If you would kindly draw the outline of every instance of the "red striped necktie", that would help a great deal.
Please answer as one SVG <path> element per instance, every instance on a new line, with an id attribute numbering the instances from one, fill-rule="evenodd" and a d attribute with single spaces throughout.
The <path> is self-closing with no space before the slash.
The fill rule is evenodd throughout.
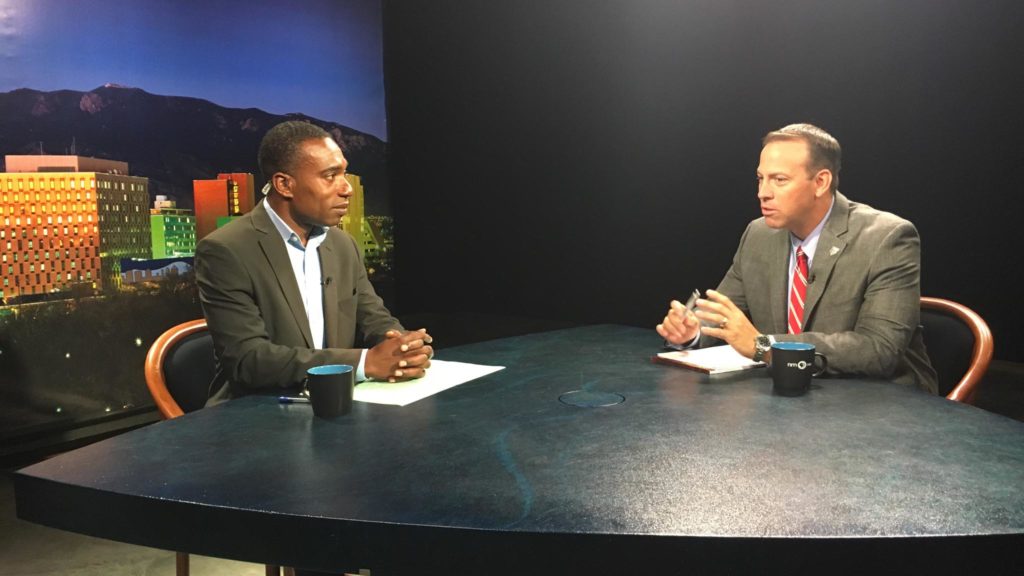
<path id="1" fill-rule="evenodd" d="M 802 247 L 798 247 L 796 252 L 797 262 L 793 272 L 792 285 L 789 300 L 788 331 L 792 334 L 797 334 L 801 333 L 803 328 L 804 306 L 807 291 L 808 263 L 806 254 L 803 252 Z"/>

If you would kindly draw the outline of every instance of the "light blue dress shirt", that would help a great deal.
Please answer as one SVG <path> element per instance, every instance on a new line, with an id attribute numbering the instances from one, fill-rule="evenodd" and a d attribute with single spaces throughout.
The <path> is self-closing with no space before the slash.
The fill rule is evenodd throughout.
<path id="1" fill-rule="evenodd" d="M 325 342 L 322 273 L 318 250 L 327 237 L 328 227 L 317 226 L 312 229 L 304 247 L 300 239 L 276 213 L 268 201 L 263 202 L 272 222 L 283 240 L 300 293 L 315 348 L 323 349 Z M 366 380 L 364 369 L 366 350 L 363 348 L 355 376 L 356 381 Z"/>
<path id="2" fill-rule="evenodd" d="M 834 204 L 834 196 L 827 212 L 819 223 L 803 241 L 791 234 L 790 233 L 791 247 L 788 270 L 787 301 L 792 289 L 792 280 L 796 263 L 796 252 L 798 247 L 802 247 L 805 254 L 808 260 L 808 274 L 812 269 L 813 261 L 820 235 L 831 214 Z M 808 280 L 814 277 L 812 274 Z"/>

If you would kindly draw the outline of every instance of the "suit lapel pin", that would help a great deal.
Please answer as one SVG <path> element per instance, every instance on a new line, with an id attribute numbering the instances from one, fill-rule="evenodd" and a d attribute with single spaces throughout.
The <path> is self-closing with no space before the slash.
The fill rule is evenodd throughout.
<path id="1" fill-rule="evenodd" d="M 840 248 L 836 246 L 832 246 L 829 251 L 829 255 L 831 256 L 835 256 L 836 254 L 840 252 Z"/>

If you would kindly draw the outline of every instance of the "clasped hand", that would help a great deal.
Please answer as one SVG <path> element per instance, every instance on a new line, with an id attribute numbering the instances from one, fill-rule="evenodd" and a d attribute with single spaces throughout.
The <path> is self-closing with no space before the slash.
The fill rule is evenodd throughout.
<path id="1" fill-rule="evenodd" d="M 380 380 L 386 379 L 390 382 L 419 378 L 425 375 L 426 369 L 430 367 L 430 360 L 433 356 L 432 337 L 423 329 L 403 333 L 390 329 L 385 335 L 385 339 L 367 351 L 364 367 L 364 371 L 367 377 Z"/>
<path id="2" fill-rule="evenodd" d="M 759 333 L 746 316 L 727 296 L 714 290 L 707 290 L 706 297 L 697 299 L 695 313 L 689 310 L 677 300 L 672 300 L 668 312 L 662 322 L 655 327 L 659 335 L 672 344 L 680 345 L 689 343 L 702 333 L 725 341 L 741 354 L 749 358 L 753 357 L 755 350 L 754 341 Z M 703 320 L 704 328 L 700 327 Z"/>

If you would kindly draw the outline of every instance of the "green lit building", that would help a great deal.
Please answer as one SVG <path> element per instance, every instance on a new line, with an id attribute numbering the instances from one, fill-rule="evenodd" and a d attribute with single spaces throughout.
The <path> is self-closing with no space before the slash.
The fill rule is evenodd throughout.
<path id="1" fill-rule="evenodd" d="M 173 258 L 194 255 L 196 244 L 196 219 L 194 213 L 190 210 L 176 208 L 176 203 L 163 196 L 157 196 L 150 214 L 152 255 L 153 259 Z"/>

